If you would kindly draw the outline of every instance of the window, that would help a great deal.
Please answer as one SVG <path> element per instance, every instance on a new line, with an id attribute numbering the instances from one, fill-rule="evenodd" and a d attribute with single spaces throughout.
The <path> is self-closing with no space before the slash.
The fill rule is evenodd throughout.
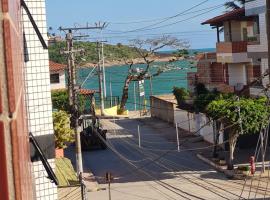
<path id="1" fill-rule="evenodd" d="M 261 34 L 260 33 L 260 29 L 259 16 L 256 16 L 254 20 L 254 24 L 253 29 L 255 35 Z"/>
<path id="2" fill-rule="evenodd" d="M 50 83 L 53 84 L 60 83 L 59 74 L 58 73 L 56 74 L 51 74 L 50 77 Z"/>

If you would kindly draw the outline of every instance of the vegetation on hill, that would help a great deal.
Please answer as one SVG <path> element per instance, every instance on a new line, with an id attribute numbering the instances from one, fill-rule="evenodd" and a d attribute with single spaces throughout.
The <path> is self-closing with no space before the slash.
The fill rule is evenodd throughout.
<path id="1" fill-rule="evenodd" d="M 129 59 L 138 58 L 139 56 L 137 52 L 134 48 L 118 43 L 117 45 L 104 44 L 104 55 L 107 61 L 119 61 L 124 59 L 122 58 Z M 90 63 L 95 63 L 98 61 L 98 57 L 96 47 L 96 43 L 90 42 L 85 42 L 79 41 L 81 42 L 74 42 L 74 48 L 79 48 L 84 49 L 86 53 L 82 56 L 78 56 L 78 62 L 83 65 L 83 64 Z M 59 42 L 49 47 L 49 52 L 50 60 L 54 61 L 55 62 L 65 64 L 66 62 L 66 57 L 67 56 L 59 54 L 61 49 L 65 49 L 66 45 L 65 42 Z"/>

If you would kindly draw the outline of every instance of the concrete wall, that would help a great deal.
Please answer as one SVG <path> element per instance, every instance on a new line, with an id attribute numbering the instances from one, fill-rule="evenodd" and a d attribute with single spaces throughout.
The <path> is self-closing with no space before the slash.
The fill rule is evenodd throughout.
<path id="1" fill-rule="evenodd" d="M 210 143 L 214 143 L 213 138 L 213 128 L 212 123 L 209 123 L 209 119 L 203 114 L 202 113 L 198 114 L 190 113 L 187 111 L 180 109 L 176 108 L 176 104 L 165 99 L 160 98 L 158 97 L 152 96 L 151 99 L 151 116 L 162 120 L 171 123 L 176 124 L 177 122 L 177 126 L 182 129 L 197 135 L 201 135 L 204 139 L 206 141 Z M 220 143 L 223 143 L 223 134 L 221 134 L 220 139 Z"/>
<path id="2" fill-rule="evenodd" d="M 150 98 L 151 110 L 151 117 L 153 117 L 158 118 L 162 120 L 170 123 L 174 123 L 175 122 L 174 115 L 174 109 L 176 108 L 176 104 L 172 102 L 164 100 L 164 99 L 155 96 L 151 96 Z"/>
<path id="3" fill-rule="evenodd" d="M 237 84 L 241 84 L 246 85 L 247 83 L 247 79 L 246 68 L 245 64 L 228 64 L 229 80 L 229 85 L 233 86 L 237 86 Z"/>
<path id="4" fill-rule="evenodd" d="M 66 83 L 65 72 L 63 71 L 59 71 L 61 72 L 50 72 L 50 74 L 59 74 L 59 83 L 51 83 L 51 90 L 64 89 L 66 89 Z"/>
<path id="5" fill-rule="evenodd" d="M 213 144 L 214 143 L 213 132 L 213 126 L 212 122 L 210 123 L 209 124 L 209 119 L 205 114 L 201 113 L 197 114 L 193 113 L 190 113 L 187 111 L 179 109 L 175 109 L 175 118 L 175 123 L 177 123 L 178 127 L 182 129 L 203 137 L 204 140 L 208 142 Z M 220 144 L 223 143 L 223 133 L 220 134 L 219 142 Z"/>

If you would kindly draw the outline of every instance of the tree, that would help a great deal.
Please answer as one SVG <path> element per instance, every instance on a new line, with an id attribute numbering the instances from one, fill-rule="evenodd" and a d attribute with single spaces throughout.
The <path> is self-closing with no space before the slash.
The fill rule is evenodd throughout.
<path id="1" fill-rule="evenodd" d="M 223 96 L 217 100 L 213 101 L 209 104 L 207 109 L 208 115 L 214 119 L 214 120 L 219 119 L 223 124 L 225 128 L 229 137 L 229 144 L 230 148 L 229 150 L 230 154 L 229 158 L 228 169 L 233 169 L 234 152 L 236 144 L 238 137 L 242 134 L 251 134 L 258 133 L 261 129 L 266 127 L 268 125 L 269 111 L 270 111 L 269 106 L 266 106 L 267 102 L 266 98 L 253 99 L 247 98 L 241 98 L 238 102 L 235 96 L 229 96 L 225 97 Z M 240 112 L 237 111 L 240 107 Z"/>
<path id="2" fill-rule="evenodd" d="M 68 92 L 67 90 L 56 90 L 51 92 L 52 97 L 52 101 L 53 109 L 60 111 L 58 110 L 60 110 L 64 111 L 68 113 L 70 113 L 69 99 Z M 78 97 L 78 101 L 79 113 L 83 113 L 85 110 L 90 109 L 91 100 L 83 95 L 79 94 Z"/>
<path id="3" fill-rule="evenodd" d="M 173 37 L 167 36 L 163 36 L 158 38 L 152 39 L 148 39 L 144 40 L 138 39 L 132 40 L 132 46 L 136 51 L 140 57 L 144 62 L 140 64 L 141 68 L 134 67 L 134 60 L 126 61 L 126 63 L 129 67 L 128 70 L 128 74 L 125 80 L 123 88 L 123 92 L 120 105 L 120 112 L 124 111 L 128 98 L 128 92 L 129 86 L 132 81 L 137 81 L 146 80 L 158 76 L 163 73 L 177 68 L 173 63 L 178 60 L 178 58 L 165 63 L 157 64 L 155 62 L 155 56 L 158 51 L 165 47 L 169 47 L 173 49 L 185 49 L 189 47 L 187 42 Z M 157 69 L 155 73 L 151 74 L 148 71 L 152 68 Z"/>
<path id="4" fill-rule="evenodd" d="M 190 97 L 190 94 L 188 90 L 184 88 L 174 87 L 173 89 L 173 93 L 177 101 L 178 106 L 181 106 L 182 103 Z"/>
<path id="5" fill-rule="evenodd" d="M 238 9 L 243 7 L 245 3 L 245 0 L 236 0 L 232 1 L 229 1 L 225 3 L 225 7 L 230 10 L 233 10 Z"/>
<path id="6" fill-rule="evenodd" d="M 56 147 L 60 149 L 68 147 L 67 146 L 67 144 L 74 141 L 74 132 L 71 128 L 70 130 L 70 116 L 64 111 L 58 111 L 53 113 L 53 123 L 55 139 L 55 143 Z"/>

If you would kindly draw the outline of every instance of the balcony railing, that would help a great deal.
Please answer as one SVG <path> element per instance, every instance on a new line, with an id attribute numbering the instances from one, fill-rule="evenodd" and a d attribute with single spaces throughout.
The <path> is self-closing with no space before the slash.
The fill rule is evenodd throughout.
<path id="1" fill-rule="evenodd" d="M 217 53 L 240 53 L 247 52 L 247 43 L 249 42 L 244 41 L 240 41 L 238 42 L 221 42 L 217 43 Z"/>

